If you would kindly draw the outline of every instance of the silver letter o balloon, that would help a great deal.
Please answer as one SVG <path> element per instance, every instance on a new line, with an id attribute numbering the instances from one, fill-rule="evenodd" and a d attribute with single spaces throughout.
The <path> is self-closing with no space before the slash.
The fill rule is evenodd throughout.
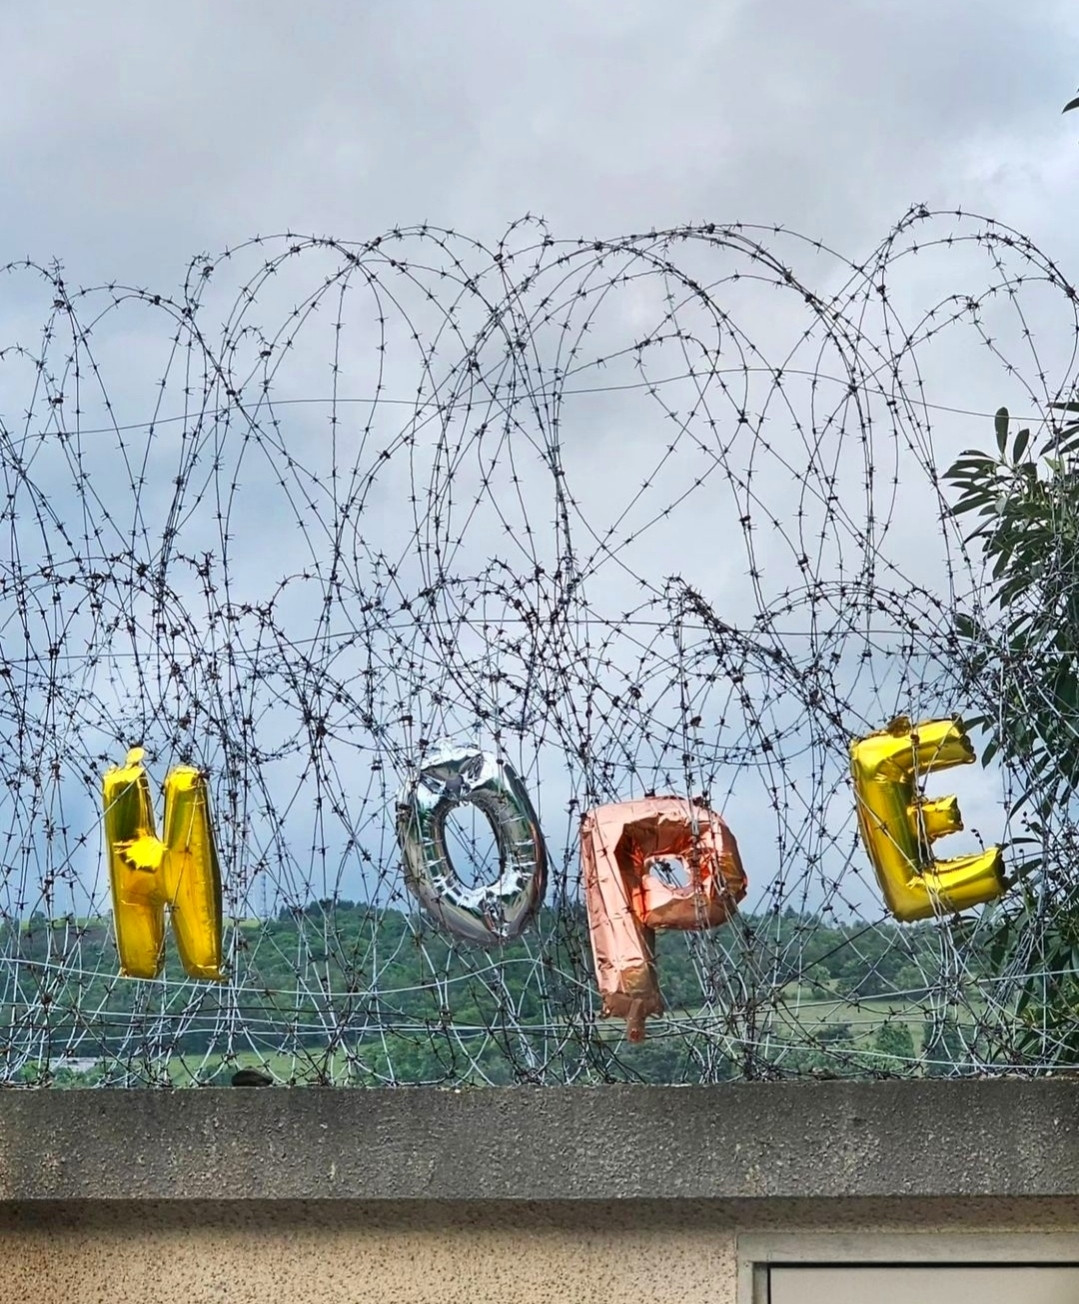
<path id="1" fill-rule="evenodd" d="M 406 884 L 434 920 L 450 934 L 475 944 L 493 945 L 512 940 L 525 930 L 543 899 L 546 890 L 547 856 L 537 817 L 521 779 L 508 763 L 475 747 L 441 743 L 421 759 L 416 777 L 400 791 L 397 803 L 397 837 L 404 859 Z M 499 851 L 500 873 L 495 882 L 468 888 L 457 875 L 446 845 L 445 823 L 450 810 L 470 802 L 487 816 Z"/>

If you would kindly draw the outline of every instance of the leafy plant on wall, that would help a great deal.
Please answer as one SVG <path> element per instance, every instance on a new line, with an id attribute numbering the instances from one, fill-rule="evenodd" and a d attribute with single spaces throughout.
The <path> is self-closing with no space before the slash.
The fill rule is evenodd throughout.
<path id="1" fill-rule="evenodd" d="M 995 452 L 965 450 L 944 475 L 959 494 L 950 511 L 974 526 L 965 538 L 981 545 L 988 575 L 983 614 L 957 613 L 955 622 L 967 688 L 992 706 L 967 724 L 981 727 L 987 739 L 982 763 L 998 758 L 1022 781 L 1011 808 L 1023 831 L 1011 842 L 1020 885 L 1016 906 L 996 912 L 990 955 L 999 973 L 1012 966 L 1031 936 L 1040 936 L 1040 954 L 1024 958 L 1024 978 L 1016 1000 L 1015 1057 L 1066 1063 L 1079 1058 L 1079 859 L 1075 856 L 1076 828 L 1068 813 L 1079 779 L 1079 401 L 1051 403 L 1065 420 L 1035 452 L 1029 427 L 1013 432 L 1007 408 L 995 413 Z M 1045 924 L 1037 933 L 1029 926 L 1037 919 Z"/>

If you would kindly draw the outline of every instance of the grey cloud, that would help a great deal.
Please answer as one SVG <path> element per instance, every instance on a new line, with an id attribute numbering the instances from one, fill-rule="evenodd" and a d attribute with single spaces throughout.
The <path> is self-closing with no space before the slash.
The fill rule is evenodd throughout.
<path id="1" fill-rule="evenodd" d="M 5 245 L 10 255 L 63 256 L 79 280 L 110 274 L 140 279 L 174 276 L 189 253 L 234 242 L 256 231 L 292 228 L 362 238 L 397 222 L 432 220 L 490 236 L 526 210 L 542 212 L 562 233 L 604 234 L 704 218 L 787 222 L 844 247 L 872 243 L 911 200 L 954 204 L 993 196 L 994 180 L 963 177 L 970 155 L 999 137 L 1025 133 L 1035 154 L 1068 133 L 1057 114 L 1077 75 L 1068 58 L 1069 16 L 1059 4 L 963 6 L 821 2 L 593 6 L 569 2 L 507 7 L 487 3 L 297 6 L 276 1 L 160 7 L 113 0 L 106 4 L 35 6 L 9 18 L 0 63 L 7 95 L 0 145 L 5 165 Z"/>

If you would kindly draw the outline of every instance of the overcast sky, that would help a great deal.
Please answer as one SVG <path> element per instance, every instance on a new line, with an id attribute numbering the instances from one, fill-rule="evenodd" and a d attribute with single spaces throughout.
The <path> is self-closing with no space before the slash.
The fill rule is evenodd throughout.
<path id="1" fill-rule="evenodd" d="M 74 286 L 116 280 L 174 292 L 192 256 L 285 230 L 361 241 L 391 227 L 429 221 L 490 241 L 525 212 L 543 216 L 557 237 L 604 236 L 707 220 L 787 225 L 855 259 L 870 252 L 911 204 L 979 211 L 1024 229 L 1075 278 L 1079 278 L 1079 116 L 1059 113 L 1079 82 L 1079 9 L 1064 2 L 897 0 L 712 0 L 708 3 L 418 0 L 287 5 L 277 0 L 17 4 L 7 0 L 0 44 L 1 259 L 62 260 Z M 137 417 L 139 384 L 146 381 L 146 417 L 157 372 L 131 337 L 126 375 L 122 356 L 112 360 L 111 382 Z M 19 301 L 27 280 L 15 279 L 0 290 L 0 345 L 40 317 L 39 306 Z M 943 278 L 921 287 L 930 303 L 955 287 Z M 968 400 L 991 411 L 1000 400 L 995 390 Z M 0 414 L 19 405 L 0 393 Z"/>
<path id="2" fill-rule="evenodd" d="M 788 223 L 851 254 L 869 246 L 911 202 L 981 209 L 1022 226 L 1065 261 L 1074 253 L 1079 123 L 1059 113 L 1079 82 L 1079 9 L 1065 1 L 942 3 L 937 0 L 719 0 L 696 2 L 554 0 L 532 3 L 455 0 L 290 4 L 277 0 L 190 0 L 169 6 L 110 0 L 8 1 L 0 50 L 3 254 L 64 259 L 72 279 L 174 280 L 191 254 L 285 228 L 358 240 L 392 225 L 429 220 L 487 236 L 527 211 L 544 215 L 560 235 L 603 235 L 698 220 Z"/>

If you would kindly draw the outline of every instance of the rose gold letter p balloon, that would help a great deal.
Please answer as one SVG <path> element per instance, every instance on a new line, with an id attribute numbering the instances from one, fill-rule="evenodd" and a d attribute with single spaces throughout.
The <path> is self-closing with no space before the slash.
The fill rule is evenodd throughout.
<path id="1" fill-rule="evenodd" d="M 664 1007 L 657 980 L 654 951 L 655 929 L 704 930 L 723 924 L 746 893 L 747 882 L 734 838 L 720 816 L 700 804 L 679 797 L 662 797 L 596 807 L 582 819 L 581 855 L 592 948 L 604 1016 L 625 1016 L 629 1040 L 638 1042 L 644 1038 L 646 1017 L 662 1013 Z M 680 860 L 690 879 L 685 887 L 670 886 L 651 871 L 658 862 Z"/>

